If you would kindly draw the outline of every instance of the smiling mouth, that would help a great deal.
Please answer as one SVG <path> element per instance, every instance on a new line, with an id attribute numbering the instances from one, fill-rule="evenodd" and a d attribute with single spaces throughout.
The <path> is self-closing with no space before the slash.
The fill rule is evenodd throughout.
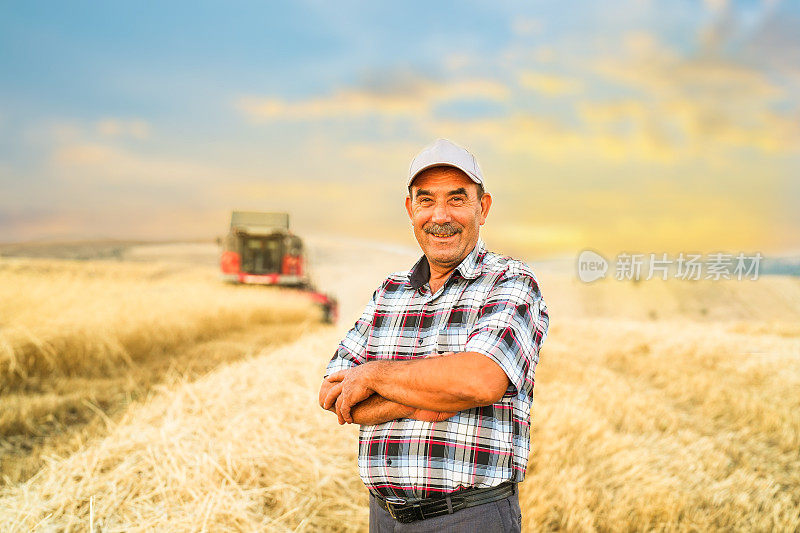
<path id="1" fill-rule="evenodd" d="M 438 239 L 447 239 L 456 235 L 462 231 L 456 224 L 451 223 L 439 224 L 431 223 L 426 225 L 422 228 L 426 233 Z"/>

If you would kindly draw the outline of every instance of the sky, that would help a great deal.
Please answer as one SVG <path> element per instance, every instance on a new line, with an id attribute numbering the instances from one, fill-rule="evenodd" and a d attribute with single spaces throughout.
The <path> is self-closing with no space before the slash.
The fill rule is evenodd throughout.
<path id="1" fill-rule="evenodd" d="M 21 2 L 0 4 L 0 242 L 94 239 L 212 239 L 226 232 L 231 209 L 288 211 L 296 233 L 336 235 L 414 245 L 404 205 L 406 175 L 412 156 L 439 137 L 449 138 L 476 154 L 494 203 L 482 232 L 491 249 L 531 257 L 561 256 L 587 248 L 603 252 L 728 252 L 800 253 L 800 2 L 777 1 L 698 1 L 512 2 L 486 2 L 292 2 Z"/>

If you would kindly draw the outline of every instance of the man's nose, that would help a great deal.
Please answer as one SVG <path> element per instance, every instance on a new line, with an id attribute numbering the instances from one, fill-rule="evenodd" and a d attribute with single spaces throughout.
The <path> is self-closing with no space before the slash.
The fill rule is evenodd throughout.
<path id="1" fill-rule="evenodd" d="M 431 218 L 432 222 L 439 224 L 445 223 L 450 221 L 450 217 L 448 209 L 446 203 L 441 203 L 436 205 L 433 211 Z"/>

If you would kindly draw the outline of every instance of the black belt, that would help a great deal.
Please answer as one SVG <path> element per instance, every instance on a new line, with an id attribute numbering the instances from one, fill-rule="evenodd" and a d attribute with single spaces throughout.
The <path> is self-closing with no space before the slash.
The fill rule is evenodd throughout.
<path id="1" fill-rule="evenodd" d="M 469 488 L 446 495 L 409 502 L 401 498 L 386 498 L 374 494 L 377 504 L 389 513 L 393 518 L 402 523 L 407 523 L 443 515 L 450 514 L 459 510 L 499 500 L 513 495 L 516 490 L 516 483 L 508 481 L 495 487 L 480 489 Z"/>

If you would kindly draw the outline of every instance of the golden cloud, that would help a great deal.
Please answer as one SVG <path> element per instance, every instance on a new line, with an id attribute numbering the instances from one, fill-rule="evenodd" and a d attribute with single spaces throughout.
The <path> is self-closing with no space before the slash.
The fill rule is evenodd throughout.
<path id="1" fill-rule="evenodd" d="M 143 155 L 121 147 L 95 142 L 79 142 L 57 147 L 50 161 L 61 180 L 78 183 L 107 182 L 145 184 L 157 184 L 199 183 L 205 180 L 222 180 L 229 176 L 229 172 L 198 162 L 159 156 Z"/>
<path id="2" fill-rule="evenodd" d="M 581 80 L 550 74 L 527 71 L 519 74 L 519 81 L 521 86 L 535 91 L 547 96 L 553 97 L 577 94 L 583 90 L 583 84 Z"/>
<path id="3" fill-rule="evenodd" d="M 663 132 L 659 131 L 656 124 L 629 134 L 620 134 L 613 132 L 586 130 L 569 125 L 555 118 L 519 113 L 509 116 L 467 121 L 431 121 L 427 128 L 437 136 L 453 135 L 457 138 L 470 140 L 490 147 L 495 152 L 506 156 L 519 155 L 534 157 L 554 163 L 562 163 L 576 158 L 617 163 L 645 161 L 669 164 L 677 161 L 676 153 Z"/>
<path id="4" fill-rule="evenodd" d="M 606 80 L 640 93 L 615 101 L 586 101 L 579 104 L 579 113 L 590 131 L 597 135 L 624 137 L 628 139 L 638 136 L 648 140 L 648 144 L 670 153 L 673 158 L 705 156 L 712 152 L 711 157 L 742 148 L 752 148 L 766 153 L 793 152 L 800 148 L 800 124 L 776 110 L 776 104 L 784 102 L 788 96 L 783 88 L 775 84 L 762 72 L 746 66 L 710 56 L 683 58 L 657 42 L 652 36 L 638 32 L 626 38 L 628 56 L 621 58 L 607 58 L 595 62 L 591 68 Z"/>
<path id="5" fill-rule="evenodd" d="M 357 118 L 370 115 L 381 116 L 417 116 L 428 113 L 436 104 L 465 99 L 477 99 L 493 101 L 505 101 L 509 94 L 507 87 L 495 81 L 482 79 L 471 79 L 447 82 L 441 82 L 414 76 L 404 76 L 397 84 L 383 83 L 370 87 L 343 89 L 329 95 L 294 102 L 272 97 L 243 97 L 236 102 L 236 107 L 247 116 L 257 121 L 264 122 L 275 120 L 305 121 L 335 118 Z"/>

